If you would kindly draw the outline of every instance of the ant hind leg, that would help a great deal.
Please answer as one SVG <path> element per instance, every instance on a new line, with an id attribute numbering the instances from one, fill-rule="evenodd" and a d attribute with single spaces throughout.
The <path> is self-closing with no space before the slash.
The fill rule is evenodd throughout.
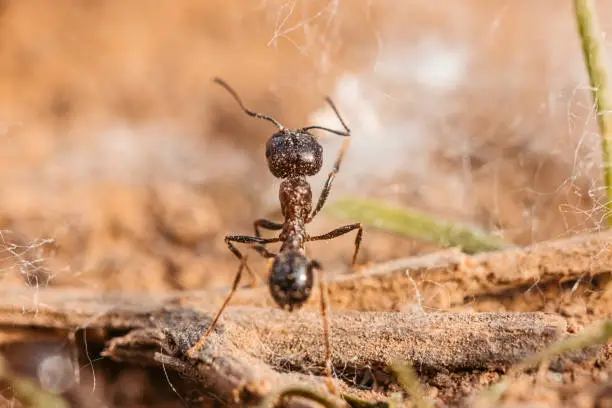
<path id="1" fill-rule="evenodd" d="M 265 219 L 257 219 L 253 224 L 256 238 L 261 238 L 261 233 L 260 228 L 264 228 L 273 231 L 282 229 L 283 225 L 282 223 L 279 223 Z M 276 255 L 272 253 L 266 249 L 264 244 L 258 244 L 253 246 L 253 249 L 259 253 L 262 256 L 266 258 L 271 258 Z"/>
<path id="2" fill-rule="evenodd" d="M 328 313 L 327 286 L 324 277 L 324 271 L 321 264 L 315 260 L 310 261 L 310 267 L 317 272 L 317 279 L 319 284 L 320 296 L 320 309 L 322 318 L 325 350 L 325 365 L 324 372 L 326 376 L 328 389 L 333 394 L 337 394 L 338 391 L 333 381 L 333 370 L 331 354 L 330 335 L 330 325 Z"/>
<path id="3" fill-rule="evenodd" d="M 265 244 L 269 243 L 278 242 L 278 238 L 265 239 L 265 238 L 247 236 L 237 235 L 229 235 L 225 237 L 225 241 L 229 249 L 244 265 L 251 277 L 253 282 L 252 286 L 256 286 L 256 283 L 261 280 L 250 267 L 246 261 L 246 257 L 240 252 L 232 242 L 252 244 L 260 244 L 260 248 L 258 250 L 257 246 L 253 245 L 253 248 L 259 253 L 266 258 L 274 256 L 261 244 Z"/>

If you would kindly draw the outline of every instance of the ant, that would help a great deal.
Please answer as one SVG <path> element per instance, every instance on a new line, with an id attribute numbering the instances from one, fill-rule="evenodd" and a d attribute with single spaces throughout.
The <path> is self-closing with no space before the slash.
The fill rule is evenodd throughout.
<path id="1" fill-rule="evenodd" d="M 224 238 L 229 249 L 241 262 L 235 277 L 231 290 L 207 331 L 187 353 L 192 356 L 202 347 L 237 288 L 244 268 L 254 275 L 247 264 L 246 258 L 233 243 L 251 244 L 252 248 L 265 258 L 272 259 L 269 274 L 269 288 L 272 296 L 278 306 L 290 312 L 301 307 L 310 297 L 314 281 L 314 271 L 318 273 L 317 277 L 321 294 L 321 308 L 325 345 L 325 372 L 330 390 L 336 390 L 331 379 L 332 371 L 325 283 L 321 276 L 323 269 L 318 261 L 308 259 L 305 254 L 304 244 L 308 241 L 329 240 L 357 229 L 352 265 L 354 267 L 362 238 L 363 230 L 360 223 L 345 225 L 322 235 L 309 236 L 304 226 L 311 222 L 325 204 L 349 143 L 350 131 L 330 97 L 325 98 L 345 130 L 335 130 L 320 126 L 309 126 L 297 129 L 286 128 L 270 116 L 254 112 L 246 108 L 237 93 L 223 79 L 215 78 L 214 81 L 228 91 L 246 114 L 252 117 L 267 120 L 275 125 L 279 131 L 271 136 L 266 145 L 266 156 L 269 169 L 273 176 L 283 180 L 280 186 L 279 197 L 284 223 L 279 223 L 264 219 L 254 221 L 255 236 L 237 235 L 229 235 Z M 316 207 L 312 211 L 312 191 L 306 177 L 316 175 L 321 170 L 323 148 L 309 130 L 321 130 L 345 137 L 344 142 L 333 167 L 329 174 Z M 260 228 L 282 232 L 275 238 L 261 238 Z M 270 252 L 264 245 L 278 242 L 282 242 L 280 250 L 277 254 Z"/>

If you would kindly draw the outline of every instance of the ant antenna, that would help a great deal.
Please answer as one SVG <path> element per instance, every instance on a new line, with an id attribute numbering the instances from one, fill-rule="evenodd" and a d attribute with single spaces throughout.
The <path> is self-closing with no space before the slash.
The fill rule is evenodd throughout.
<path id="1" fill-rule="evenodd" d="M 281 132 L 285 130 L 284 126 L 271 117 L 260 113 L 254 112 L 246 108 L 235 90 L 231 87 L 223 80 L 218 77 L 214 78 L 214 82 L 220 85 L 224 88 L 231 94 L 242 109 L 247 115 L 261 119 L 264 119 L 274 124 Z"/>
<path id="2" fill-rule="evenodd" d="M 350 136 L 350 130 L 343 119 L 335 105 L 328 95 L 325 99 L 332 109 L 342 125 L 346 131 L 341 131 L 330 129 L 325 127 L 317 126 L 310 126 L 300 129 L 306 131 L 312 129 L 317 129 L 326 131 L 342 136 Z"/>

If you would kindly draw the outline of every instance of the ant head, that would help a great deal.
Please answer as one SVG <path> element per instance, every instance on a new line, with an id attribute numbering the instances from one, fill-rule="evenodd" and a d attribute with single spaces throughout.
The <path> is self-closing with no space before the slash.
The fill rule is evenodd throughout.
<path id="1" fill-rule="evenodd" d="M 320 169 L 322 165 L 322 147 L 308 131 L 312 129 L 322 130 L 342 136 L 350 136 L 350 131 L 331 99 L 327 96 L 326 100 L 345 130 L 335 130 L 320 126 L 309 126 L 294 130 L 288 129 L 270 116 L 255 112 L 246 108 L 235 90 L 220 78 L 215 78 L 214 82 L 226 89 L 232 95 L 243 111 L 249 116 L 265 120 L 275 125 L 278 130 L 267 143 L 266 152 L 269 168 L 273 175 L 278 178 L 310 176 L 315 175 Z"/>
<path id="2" fill-rule="evenodd" d="M 273 262 L 269 279 L 269 286 L 271 294 L 275 301 L 280 307 L 289 311 L 300 308 L 309 298 L 313 287 L 313 274 L 312 265 L 302 253 L 294 251 L 278 254 Z"/>
<path id="3" fill-rule="evenodd" d="M 322 166 L 322 155 L 323 151 L 322 147 L 318 142 L 311 134 L 298 130 L 291 130 L 285 129 L 274 134 L 268 141 L 266 145 L 266 156 L 271 173 L 278 178 L 312 176 L 319 172 Z"/>

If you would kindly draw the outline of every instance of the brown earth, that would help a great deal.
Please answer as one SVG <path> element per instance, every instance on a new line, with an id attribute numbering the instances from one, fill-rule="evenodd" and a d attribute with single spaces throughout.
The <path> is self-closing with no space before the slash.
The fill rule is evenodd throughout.
<path id="1" fill-rule="evenodd" d="M 603 227 L 600 151 L 589 89 L 570 3 L 553 0 L 515 3 L 501 0 L 340 2 L 306 1 L 152 1 L 145 7 L 137 1 L 95 1 L 61 0 L 50 7 L 40 2 L 0 0 L 0 223 L 4 252 L 0 269 L 1 285 L 80 289 L 102 294 L 113 291 L 183 295 L 183 305 L 190 305 L 192 290 L 216 289 L 225 294 L 238 265 L 222 241 L 227 233 L 251 233 L 253 219 L 278 215 L 277 187 L 264 162 L 263 147 L 272 127 L 244 116 L 226 93 L 210 82 L 217 75 L 234 85 L 250 108 L 269 113 L 290 127 L 324 120 L 322 95 L 331 94 L 353 130 L 353 142 L 330 198 L 346 195 L 375 197 L 425 210 L 444 219 L 457 220 L 490 231 L 519 246 L 599 232 Z M 605 236 L 594 245 L 550 254 L 515 268 L 498 267 L 494 275 L 470 269 L 471 257 L 457 261 L 453 273 L 399 266 L 388 280 L 366 277 L 356 291 L 353 277 L 337 276 L 330 293 L 334 309 L 413 312 L 418 305 L 429 311 L 546 312 L 564 316 L 572 333 L 610 316 L 609 243 Z M 592 406 L 611 393 L 609 348 L 593 360 L 518 378 L 503 398 L 509 406 Z M 108 407 L 182 404 L 161 372 L 96 359 L 97 400 Z M 500 371 L 424 374 L 427 393 L 440 406 L 472 403 L 466 398 L 501 377 Z M 358 263 L 374 268 L 394 259 L 431 253 L 441 248 L 368 228 Z M 348 274 L 352 237 L 310 245 L 308 250 L 334 275 Z M 7 342 L 9 353 L 13 364 L 35 367 L 39 361 L 19 342 Z M 270 306 L 265 287 L 238 293 L 236 303 Z M 312 225 L 311 232 L 328 230 L 343 222 L 322 214 Z M 334 138 L 322 135 L 327 169 L 339 144 Z M 599 1 L 603 31 L 612 29 L 612 6 Z M 267 263 L 250 255 L 251 266 L 264 278 Z M 327 170 L 312 182 L 317 196 Z M 90 392 L 85 386 L 74 405 Z M 95 360 L 100 349 L 88 350 Z M 413 271 L 407 280 L 402 268 Z"/>

